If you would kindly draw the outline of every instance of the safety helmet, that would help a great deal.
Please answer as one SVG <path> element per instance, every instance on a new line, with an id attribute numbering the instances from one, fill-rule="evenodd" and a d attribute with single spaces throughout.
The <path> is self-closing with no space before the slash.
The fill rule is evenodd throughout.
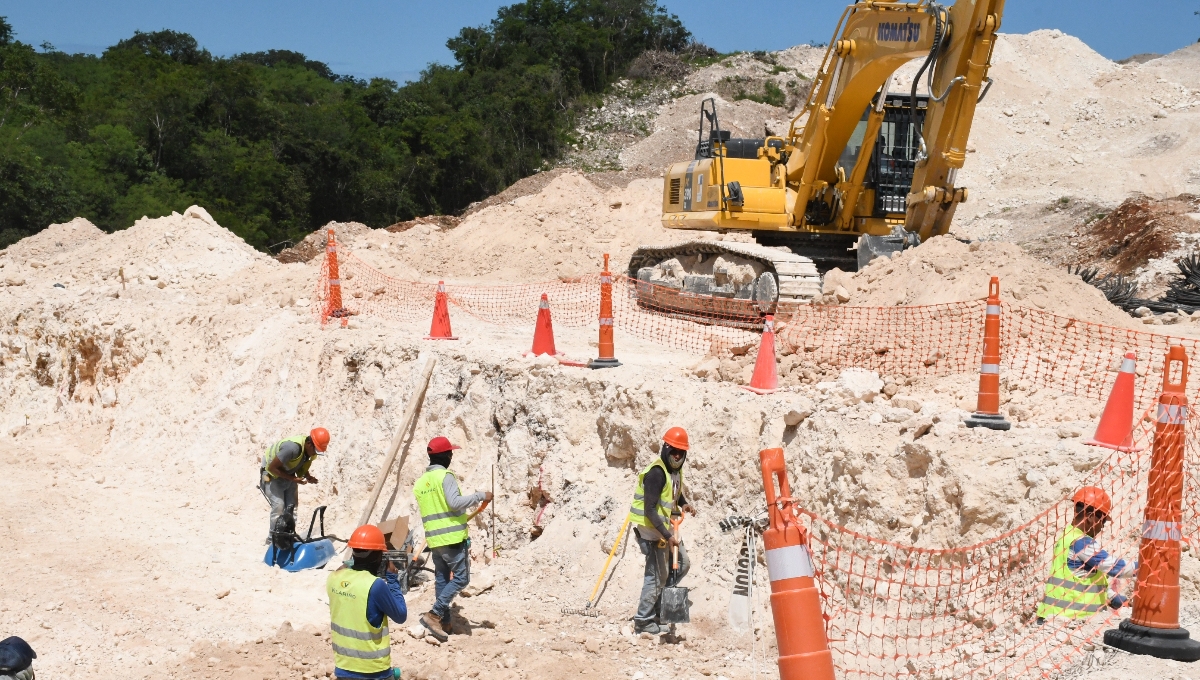
<path id="1" fill-rule="evenodd" d="M 1076 491 L 1072 498 L 1073 502 L 1083 504 L 1107 515 L 1111 515 L 1112 507 L 1112 503 L 1108 494 L 1103 490 L 1094 486 L 1085 486 Z"/>
<path id="2" fill-rule="evenodd" d="M 325 452 L 328 446 L 330 439 L 330 435 L 327 429 L 322 427 L 318 427 L 311 430 L 309 436 L 312 441 L 317 452 Z"/>
<path id="3" fill-rule="evenodd" d="M 460 449 L 461 447 L 454 445 L 445 436 L 440 436 L 432 439 L 428 442 L 427 449 L 427 453 L 434 455 L 450 452 L 450 451 Z"/>
<path id="4" fill-rule="evenodd" d="M 689 449 L 688 435 L 684 429 L 680 427 L 671 427 L 663 436 L 663 441 L 673 447 L 685 451 Z"/>
<path id="5" fill-rule="evenodd" d="M 385 551 L 387 548 L 384 535 L 378 527 L 369 524 L 361 526 L 354 531 L 348 542 L 349 547 L 356 550 L 371 551 Z"/>

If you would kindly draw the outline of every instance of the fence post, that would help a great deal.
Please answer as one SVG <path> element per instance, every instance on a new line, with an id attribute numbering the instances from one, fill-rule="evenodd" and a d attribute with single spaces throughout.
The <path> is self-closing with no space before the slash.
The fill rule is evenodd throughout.
<path id="1" fill-rule="evenodd" d="M 778 663 L 781 680 L 835 680 L 834 668 L 826 634 L 819 593 L 815 582 L 807 532 L 798 520 L 791 495 L 782 448 L 771 448 L 759 453 L 770 523 L 763 536 L 768 574 L 771 584 L 771 605 L 779 653 Z"/>
<path id="2" fill-rule="evenodd" d="M 1133 599 L 1133 614 L 1116 629 L 1107 630 L 1103 638 L 1106 644 L 1132 653 L 1182 661 L 1200 661 L 1200 641 L 1191 640 L 1188 631 L 1179 625 L 1181 535 L 1185 433 L 1188 405 L 1185 390 L 1189 360 L 1182 346 L 1171 345 L 1165 361 L 1162 392 L 1159 402 L 1150 471 L 1148 475 L 1146 508 L 1142 530 L 1137 584 Z"/>
<path id="3" fill-rule="evenodd" d="M 991 277 L 986 309 L 984 344 L 984 355 L 981 367 L 977 406 L 977 411 L 964 420 L 967 427 L 983 427 L 995 430 L 1009 430 L 1012 424 L 1000 414 L 999 391 L 1000 347 L 1000 325 L 1001 305 L 999 297 L 999 277 Z"/>
<path id="4" fill-rule="evenodd" d="M 612 275 L 609 269 L 609 253 L 604 254 L 604 267 L 601 276 L 601 298 L 600 303 L 599 326 L 598 358 L 589 361 L 588 367 L 594 369 L 616 367 L 622 365 L 615 357 L 613 323 L 612 288 Z"/>

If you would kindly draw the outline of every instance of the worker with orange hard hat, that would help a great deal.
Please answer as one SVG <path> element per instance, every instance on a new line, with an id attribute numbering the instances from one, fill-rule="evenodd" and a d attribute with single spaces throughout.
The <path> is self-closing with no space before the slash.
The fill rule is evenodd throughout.
<path id="1" fill-rule="evenodd" d="M 1086 486 L 1079 489 L 1072 498 L 1075 516 L 1056 541 L 1051 569 L 1037 613 L 1038 624 L 1053 616 L 1076 619 L 1089 617 L 1103 610 L 1106 605 L 1115 610 L 1125 605 L 1128 601 L 1110 581 L 1136 573 L 1137 565 L 1110 554 L 1102 548 L 1095 539 L 1111 516 L 1112 504 L 1110 497 L 1104 490 L 1094 486 Z"/>
<path id="2" fill-rule="evenodd" d="M 336 678 L 378 679 L 399 677 L 399 672 L 391 664 L 389 621 L 404 623 L 407 617 L 407 610 L 395 563 L 389 562 L 379 578 L 387 545 L 383 533 L 375 525 L 363 525 L 355 530 L 348 542 L 353 557 L 340 568 L 329 575 L 326 585 L 331 617 L 330 639 L 334 656 Z"/>
<path id="3" fill-rule="evenodd" d="M 316 427 L 307 435 L 297 435 L 275 442 L 264 452 L 260 472 L 260 489 L 271 506 L 270 523 L 270 540 L 278 549 L 291 549 L 295 525 L 294 516 L 298 501 L 298 484 L 314 484 L 319 481 L 309 473 L 312 462 L 327 449 L 330 439 L 329 431 L 322 427 Z"/>
<path id="4" fill-rule="evenodd" d="M 681 517 L 684 511 L 696 513 L 683 494 L 683 468 L 689 449 L 688 435 L 682 427 L 672 427 L 664 434 L 659 456 L 639 474 L 637 487 L 630 510 L 629 520 L 635 527 L 640 550 L 646 557 L 643 586 L 637 612 L 634 618 L 635 631 L 659 634 L 668 632 L 669 628 L 659 622 L 659 602 L 664 587 L 674 587 L 690 570 L 690 562 L 681 537 L 671 529 L 671 517 Z M 670 570 L 672 547 L 678 550 L 678 569 Z"/>

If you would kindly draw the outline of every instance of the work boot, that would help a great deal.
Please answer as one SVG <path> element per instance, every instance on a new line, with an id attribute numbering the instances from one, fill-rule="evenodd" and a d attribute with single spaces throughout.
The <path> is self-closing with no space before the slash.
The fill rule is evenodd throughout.
<path id="1" fill-rule="evenodd" d="M 448 615 L 448 616 L 440 621 L 442 628 L 443 632 L 448 635 L 453 634 L 452 625 L 452 616 Z"/>
<path id="2" fill-rule="evenodd" d="M 431 611 L 422 614 L 420 620 L 420 624 L 436 639 L 440 642 L 446 642 L 448 638 L 442 626 L 440 618 Z"/>
<path id="3" fill-rule="evenodd" d="M 659 635 L 667 632 L 667 629 L 656 622 L 651 621 L 647 622 L 641 622 L 635 621 L 634 626 L 634 634 L 649 633 L 653 635 Z"/>

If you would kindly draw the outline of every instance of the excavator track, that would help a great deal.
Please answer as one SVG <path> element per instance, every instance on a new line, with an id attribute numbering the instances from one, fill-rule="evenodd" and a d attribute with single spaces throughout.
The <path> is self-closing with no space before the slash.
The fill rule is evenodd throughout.
<path id="1" fill-rule="evenodd" d="M 759 263 L 765 272 L 774 275 L 774 286 L 756 286 L 752 297 L 701 295 L 661 285 L 637 285 L 638 305 L 668 315 L 708 323 L 746 327 L 759 327 L 765 314 L 778 312 L 777 307 L 811 303 L 821 296 L 821 278 L 816 266 L 811 259 L 785 250 L 747 243 L 694 240 L 665 247 L 645 246 L 638 248 L 630 259 L 628 274 L 640 284 L 656 283 L 638 273 L 670 259 L 698 255 L 732 255 Z"/>

